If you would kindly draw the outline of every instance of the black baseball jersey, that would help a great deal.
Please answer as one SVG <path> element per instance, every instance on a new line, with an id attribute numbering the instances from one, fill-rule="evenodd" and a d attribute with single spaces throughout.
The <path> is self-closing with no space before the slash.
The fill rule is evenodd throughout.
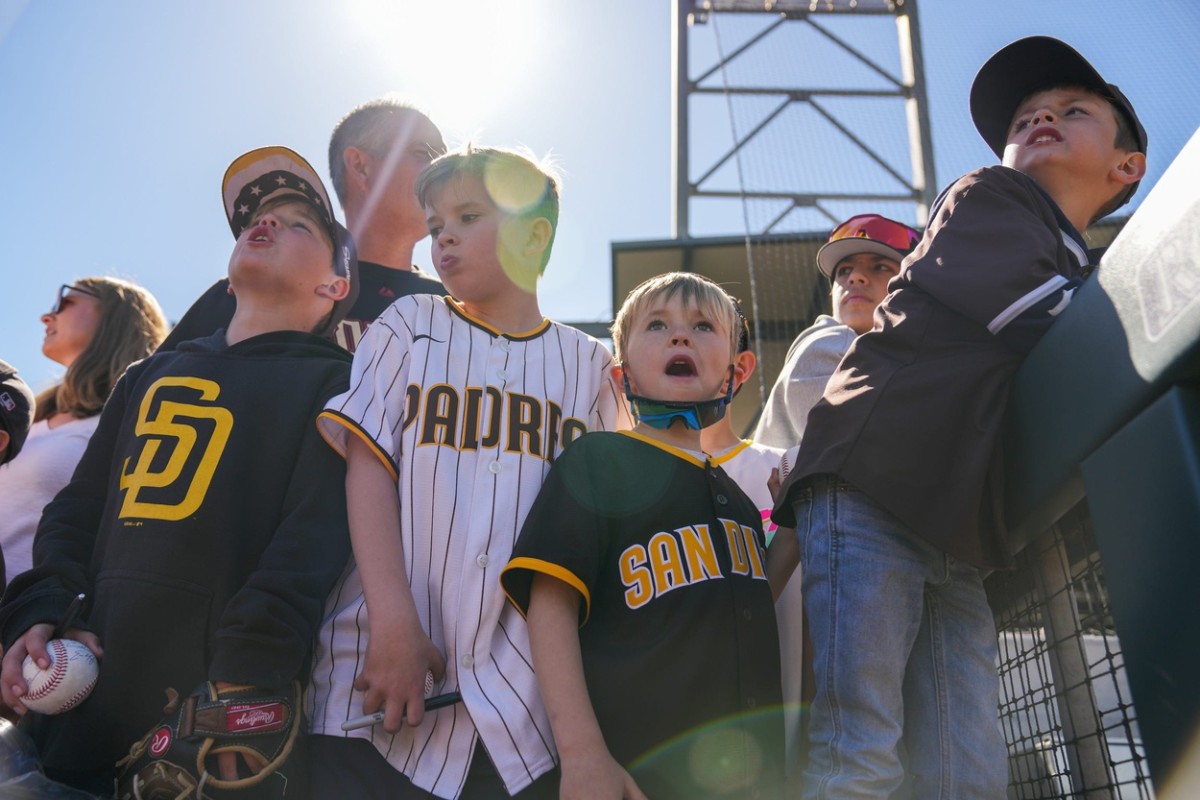
<path id="1" fill-rule="evenodd" d="M 276 331 L 226 347 L 223 334 L 183 343 L 177 351 L 156 354 L 130 368 L 114 389 L 71 482 L 45 509 L 34 544 L 34 569 L 15 578 L 0 606 L 0 630 L 6 648 L 33 623 L 57 622 L 73 595 L 85 591 L 89 602 L 79 624 L 97 633 L 105 650 L 97 685 L 88 700 L 56 717 L 34 716 L 32 731 L 46 766 L 59 770 L 107 770 L 161 717 L 167 686 L 185 693 L 207 679 L 274 687 L 307 677 L 314 637 L 326 596 L 350 554 L 344 489 L 345 463 L 322 440 L 313 423 L 327 399 L 347 387 L 351 356 L 331 342 L 306 333 Z"/>
<path id="2" fill-rule="evenodd" d="M 940 197 L 922 242 L 904 261 L 876 315 L 876 328 L 856 339 L 810 414 L 795 466 L 784 484 L 789 491 L 813 474 L 834 474 L 854 485 L 905 523 L 914 535 L 959 558 L 980 567 L 1002 567 L 1012 562 L 1004 524 L 1000 437 L 1012 373 L 1071 298 L 1090 269 L 1085 241 L 1035 180 L 1017 171 L 999 166 L 978 170 L 959 179 Z M 783 527 L 794 523 L 790 497 L 785 493 L 772 518 Z"/>
<path id="3" fill-rule="evenodd" d="M 693 455 L 633 432 L 584 434 L 558 459 L 528 516 L 501 582 L 510 600 L 525 613 L 534 572 L 554 576 L 580 591 L 580 643 L 590 699 L 610 751 L 650 798 L 750 797 L 752 788 L 774 798 L 782 772 L 782 735 L 780 662 L 772 598 L 765 576 L 765 556 L 760 511 L 723 470 Z"/>
<path id="4" fill-rule="evenodd" d="M 396 298 L 413 294 L 445 294 L 445 289 L 441 283 L 414 267 L 411 271 L 393 269 L 374 263 L 360 261 L 358 265 L 359 293 L 347 315 L 339 325 L 332 338 L 340 345 L 352 353 L 368 327 Z M 161 351 L 176 349 L 180 342 L 208 336 L 217 330 L 228 328 L 236 306 L 235 298 L 228 292 L 229 282 L 227 278 L 222 278 L 212 285 L 188 310 L 173 328 L 160 347 Z"/>

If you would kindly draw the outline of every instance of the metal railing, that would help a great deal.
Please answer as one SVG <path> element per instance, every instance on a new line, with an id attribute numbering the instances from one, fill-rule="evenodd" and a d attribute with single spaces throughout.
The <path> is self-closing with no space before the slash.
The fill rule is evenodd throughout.
<path id="1" fill-rule="evenodd" d="M 1046 798 L 1150 798 L 1154 796 L 1120 648 L 1109 607 L 1102 565 L 1092 533 L 1087 504 L 1082 502 L 1019 553 L 1017 570 L 993 573 L 986 583 L 999 634 L 1002 726 L 1010 750 L 1010 800 L 1042 800 Z"/>

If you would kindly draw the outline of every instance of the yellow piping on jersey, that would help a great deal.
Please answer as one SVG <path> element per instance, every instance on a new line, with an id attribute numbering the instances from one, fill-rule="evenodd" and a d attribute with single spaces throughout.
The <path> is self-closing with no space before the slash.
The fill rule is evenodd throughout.
<path id="1" fill-rule="evenodd" d="M 738 444 L 722 455 L 714 457 L 710 457 L 710 463 L 716 467 L 731 460 L 745 449 L 750 446 L 751 440 L 741 440 Z"/>
<path id="2" fill-rule="evenodd" d="M 706 466 L 706 461 L 699 458 L 687 451 L 659 441 L 644 434 L 628 430 L 621 430 L 614 433 L 638 440 L 662 450 L 674 456 L 684 460 L 698 467 L 703 468 Z"/>
<path id="3" fill-rule="evenodd" d="M 516 333 L 509 333 L 501 330 L 471 315 L 462 308 L 459 302 L 448 296 L 445 299 L 447 307 L 472 325 L 482 328 L 495 336 L 499 336 L 515 341 L 535 338 L 545 332 L 551 324 L 550 320 L 543 317 L 542 322 L 534 328 L 528 331 Z"/>
<path id="4" fill-rule="evenodd" d="M 391 459 L 370 436 L 349 418 L 334 410 L 326 409 L 318 415 L 318 430 L 323 439 L 345 459 L 346 450 L 344 441 L 327 433 L 323 426 L 319 424 L 320 420 L 327 420 L 339 425 L 362 440 L 381 461 L 395 482 L 399 480 L 398 469 Z"/>
<path id="5" fill-rule="evenodd" d="M 511 570 L 528 570 L 532 572 L 544 574 L 562 581 L 570 586 L 580 593 L 584 602 L 584 608 L 578 627 L 583 627 L 590 615 L 591 598 L 587 586 L 575 575 L 559 565 L 539 559 L 528 557 L 518 557 L 512 559 L 501 572 L 501 584 L 506 597 L 523 616 L 527 616 L 527 611 L 508 591 L 504 583 L 504 576 Z M 532 578 L 530 586 L 532 591 Z"/>

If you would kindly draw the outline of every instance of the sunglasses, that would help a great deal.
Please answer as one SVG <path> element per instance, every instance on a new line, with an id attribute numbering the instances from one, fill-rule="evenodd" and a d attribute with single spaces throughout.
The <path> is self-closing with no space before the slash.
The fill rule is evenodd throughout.
<path id="1" fill-rule="evenodd" d="M 70 293 L 74 292 L 96 298 L 100 298 L 97 292 L 81 286 L 64 284 L 60 288 L 49 313 L 52 315 L 60 313 L 71 302 Z"/>
<path id="2" fill-rule="evenodd" d="M 842 239 L 863 238 L 889 246 L 903 254 L 911 252 L 920 241 L 920 233 L 903 224 L 876 214 L 861 214 L 848 219 L 833 230 L 828 240 L 831 243 Z"/>

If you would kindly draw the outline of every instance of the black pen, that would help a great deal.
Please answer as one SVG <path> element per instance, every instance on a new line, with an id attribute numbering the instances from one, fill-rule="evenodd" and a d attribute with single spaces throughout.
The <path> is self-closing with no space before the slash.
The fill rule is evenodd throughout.
<path id="1" fill-rule="evenodd" d="M 52 632 L 50 639 L 57 639 L 61 638 L 76 620 L 87 596 L 83 593 L 79 593 L 71 602 L 68 606 L 61 620 L 55 627 Z"/>
<path id="2" fill-rule="evenodd" d="M 426 699 L 424 705 L 425 712 L 432 711 L 461 702 L 462 698 L 461 693 L 457 691 L 433 696 Z M 371 726 L 382 722 L 384 718 L 384 711 L 378 711 L 371 714 L 348 720 L 340 725 L 343 731 L 349 731 Z"/>

